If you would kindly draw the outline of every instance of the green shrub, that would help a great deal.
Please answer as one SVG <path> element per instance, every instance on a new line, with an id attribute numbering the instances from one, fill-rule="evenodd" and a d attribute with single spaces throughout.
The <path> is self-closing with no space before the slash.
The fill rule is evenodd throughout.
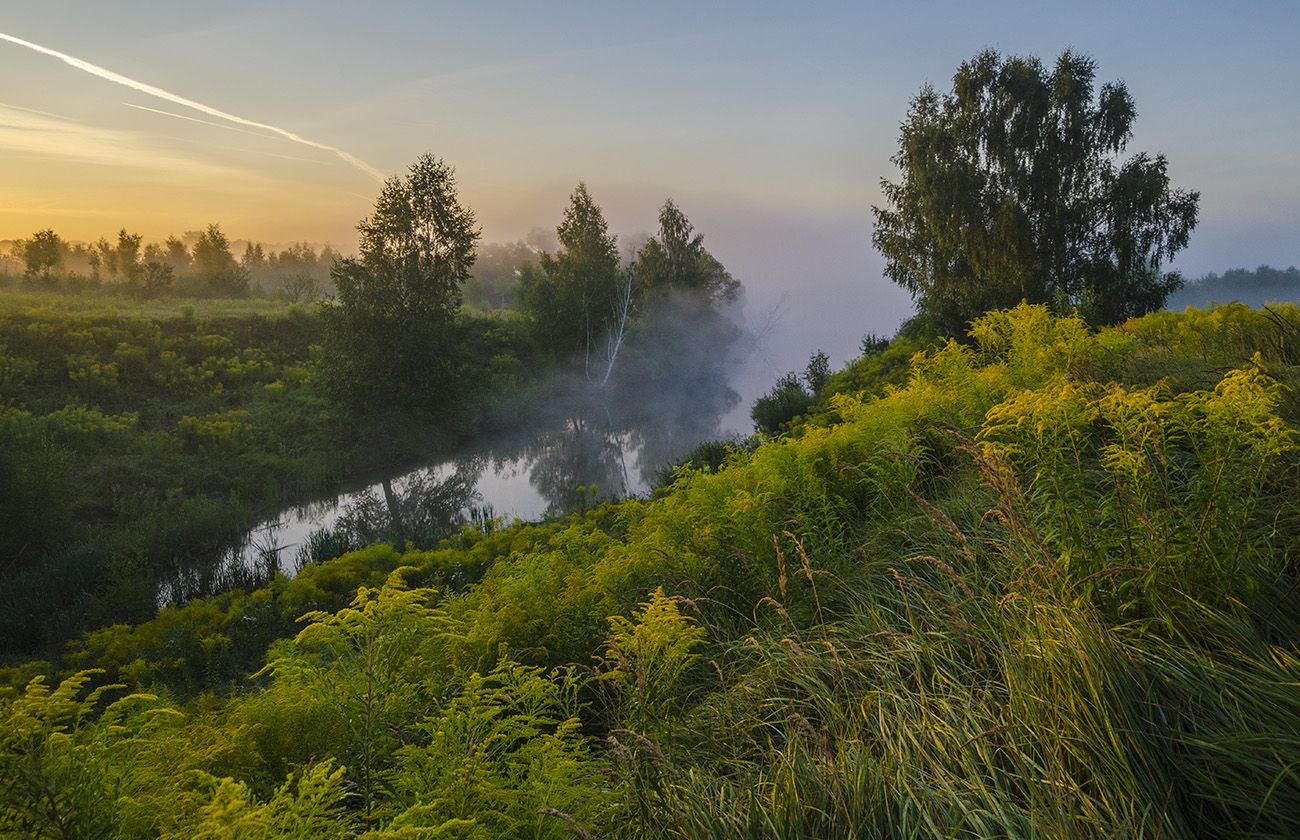
<path id="1" fill-rule="evenodd" d="M 791 372 L 781 377 L 771 391 L 757 399 L 751 409 L 751 416 L 756 430 L 763 434 L 774 435 L 786 429 L 793 419 L 801 416 L 812 406 L 814 399 L 802 385 L 795 373 Z"/>

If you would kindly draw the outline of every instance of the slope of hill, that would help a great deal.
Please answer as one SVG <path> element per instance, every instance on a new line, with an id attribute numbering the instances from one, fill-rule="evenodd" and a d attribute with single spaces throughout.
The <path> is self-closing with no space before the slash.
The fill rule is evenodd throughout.
<path id="1" fill-rule="evenodd" d="M 73 645 L 64 661 L 11 668 L 0 713 L 0 827 L 24 836 L 70 836 L 94 826 L 100 836 L 669 837 L 1192 836 L 1209 825 L 1226 835 L 1300 834 L 1300 608 L 1294 598 L 1300 537 L 1297 441 L 1300 307 L 1161 312 L 1100 332 L 1031 305 L 980 317 L 967 345 L 952 343 L 915 353 L 903 377 L 894 361 L 861 360 L 833 380 L 839 386 L 794 433 L 732 457 L 717 473 L 684 470 L 662 496 L 613 504 L 558 522 L 460 535 L 432 552 L 373 547 L 307 568 L 297 578 L 166 609 L 149 623 L 103 629 Z"/>

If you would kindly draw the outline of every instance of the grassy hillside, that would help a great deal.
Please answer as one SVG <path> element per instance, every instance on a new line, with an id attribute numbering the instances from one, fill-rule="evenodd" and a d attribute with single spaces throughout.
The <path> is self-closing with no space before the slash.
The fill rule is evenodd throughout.
<path id="1" fill-rule="evenodd" d="M 732 457 L 717 473 L 684 471 L 662 496 L 608 505 L 561 522 L 460 536 L 429 552 L 373 547 L 310 567 L 296 578 L 163 610 L 154 621 L 99 630 L 74 644 L 62 660 L 10 669 L 0 711 L 0 826 L 15 836 L 202 837 L 509 837 L 1154 836 L 1294 836 L 1300 832 L 1300 611 L 1295 598 L 1300 531 L 1297 377 L 1300 373 L 1300 307 L 1261 313 L 1240 306 L 1153 315 L 1101 332 L 1025 305 L 978 319 L 968 341 L 919 351 L 900 367 L 901 344 L 837 374 L 830 394 L 794 433 Z"/>

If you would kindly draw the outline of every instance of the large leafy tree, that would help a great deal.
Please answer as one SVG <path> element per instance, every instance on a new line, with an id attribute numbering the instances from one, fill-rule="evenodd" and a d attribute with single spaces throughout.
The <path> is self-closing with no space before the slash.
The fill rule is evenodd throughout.
<path id="1" fill-rule="evenodd" d="M 66 247 L 60 236 L 50 228 L 34 233 L 30 239 L 22 241 L 19 249 L 24 260 L 25 272 L 28 276 L 42 275 L 47 277 L 60 266 L 63 260 Z"/>
<path id="2" fill-rule="evenodd" d="M 241 295 L 248 291 L 249 276 L 233 255 L 228 238 L 218 224 L 212 224 L 200 233 L 192 249 L 192 274 L 202 289 L 212 294 Z M 113 264 L 118 264 L 115 256 Z M 118 271 L 123 270 L 119 264 Z"/>
<path id="3" fill-rule="evenodd" d="M 426 153 L 410 166 L 405 178 L 392 177 L 384 184 L 371 215 L 359 222 L 359 257 L 336 261 L 331 274 L 337 288 L 337 301 L 327 311 L 330 345 L 327 357 L 331 384 L 351 407 L 368 412 L 389 407 L 412 409 L 446 408 L 455 371 L 455 316 L 461 305 L 462 285 L 470 278 L 479 234 L 472 211 L 458 201 L 453 168 L 440 159 Z"/>
<path id="4" fill-rule="evenodd" d="M 340 304 L 383 312 L 403 322 L 450 319 L 460 307 L 462 298 L 461 287 L 471 276 L 479 233 L 472 211 L 458 201 L 453 167 L 427 153 L 410 166 L 405 179 L 390 178 L 383 187 L 371 215 L 358 223 L 360 263 L 364 273 L 350 277 L 339 289 Z"/>
<path id="5" fill-rule="evenodd" d="M 683 212 L 670 198 L 660 209 L 658 233 L 637 252 L 634 269 L 638 280 L 649 296 L 660 300 L 674 293 L 683 293 L 704 298 L 712 303 L 732 301 L 740 294 L 740 283 L 703 247 L 703 236 L 697 233 Z"/>
<path id="6" fill-rule="evenodd" d="M 139 281 L 142 267 L 141 258 L 141 250 L 143 237 L 140 233 L 132 234 L 122 227 L 119 232 L 113 262 L 122 278 L 126 283 L 134 284 Z"/>
<path id="7" fill-rule="evenodd" d="M 1165 156 L 1142 153 L 1120 160 L 1131 137 L 1137 109 L 1122 81 L 1095 87 L 1096 62 L 1067 50 L 1049 71 L 1036 57 L 1003 57 L 989 49 L 959 67 L 950 93 L 941 94 L 927 84 L 912 101 L 894 161 L 902 171 L 899 182 L 881 181 L 887 206 L 873 208 L 876 224 L 872 243 L 887 257 L 886 275 L 913 294 L 922 323 L 950 334 L 961 334 L 967 322 L 985 311 L 1026 301 L 1047 304 L 1059 311 L 1078 309 L 1094 323 L 1109 324 L 1158 308 L 1181 283 L 1178 273 L 1163 271 L 1163 264 L 1185 246 L 1196 223 L 1199 193 L 1171 188 Z"/>
<path id="8" fill-rule="evenodd" d="M 630 360 L 628 381 L 672 383 L 673 391 L 698 397 L 708 393 L 718 393 L 717 383 L 725 379 L 722 373 L 731 348 L 741 332 L 723 311 L 725 305 L 739 298 L 742 286 L 704 246 L 704 238 L 670 198 L 660 208 L 658 231 L 636 251 L 631 268 L 645 312 L 633 341 L 638 351 Z M 735 398 L 732 392 L 726 391 L 726 402 Z"/>
<path id="9" fill-rule="evenodd" d="M 620 314 L 626 315 L 630 279 L 621 268 L 616 237 L 610 233 L 601 208 L 595 203 L 585 184 L 579 183 L 573 192 L 561 223 L 555 228 L 560 248 L 554 253 L 543 252 L 535 266 L 526 267 L 521 276 L 520 299 L 539 343 L 562 356 L 583 355 L 588 361 L 610 331 L 616 329 Z"/>

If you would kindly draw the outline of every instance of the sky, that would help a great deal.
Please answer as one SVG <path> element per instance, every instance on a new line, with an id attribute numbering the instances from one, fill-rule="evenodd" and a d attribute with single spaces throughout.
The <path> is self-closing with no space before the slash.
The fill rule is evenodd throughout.
<path id="1" fill-rule="evenodd" d="M 958 65 L 985 47 L 1050 59 L 1069 47 L 1097 58 L 1099 81 L 1124 80 L 1140 114 L 1129 150 L 1165 153 L 1175 185 L 1201 190 L 1201 222 L 1174 266 L 1190 276 L 1241 266 L 1300 264 L 1300 50 L 1300 2 L 1056 3 L 991 2 L 825 3 L 638 3 L 232 2 L 214 3 L 6 0 L 0 8 L 0 32 L 171 93 L 172 101 L 111 81 L 20 44 L 0 40 L 0 240 L 49 227 L 74 240 L 92 240 L 125 226 L 152 241 L 218 221 L 233 239 L 328 242 L 347 252 L 378 191 L 377 174 L 397 174 L 424 151 L 448 160 L 489 242 L 556 225 L 573 185 L 585 180 L 616 232 L 628 237 L 653 230 L 658 206 L 671 195 L 705 236 L 705 244 L 747 287 L 751 319 L 775 323 L 768 368 L 791 368 L 820 346 L 838 362 L 852 355 L 864 332 L 890 333 L 910 311 L 907 297 L 881 277 L 882 258 L 870 248 L 871 205 L 881 203 L 879 181 L 897 173 L 890 162 L 909 100 L 926 81 L 944 89 Z"/>

